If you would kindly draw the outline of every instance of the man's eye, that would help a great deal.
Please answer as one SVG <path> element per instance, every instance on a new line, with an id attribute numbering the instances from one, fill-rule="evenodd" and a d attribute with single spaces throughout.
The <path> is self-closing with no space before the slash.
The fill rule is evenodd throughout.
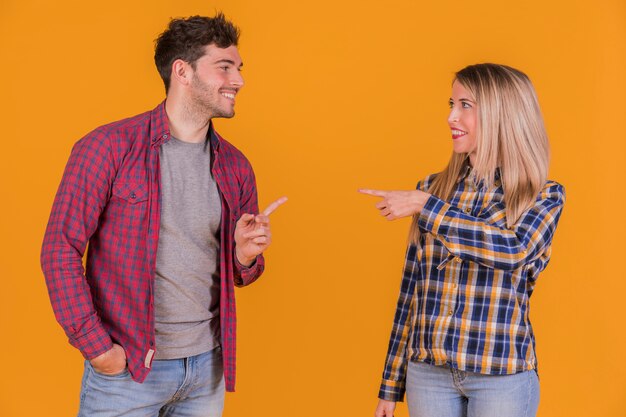
<path id="1" fill-rule="evenodd" d="M 228 71 L 229 67 L 227 66 L 222 66 L 221 69 L 225 70 L 223 71 Z"/>

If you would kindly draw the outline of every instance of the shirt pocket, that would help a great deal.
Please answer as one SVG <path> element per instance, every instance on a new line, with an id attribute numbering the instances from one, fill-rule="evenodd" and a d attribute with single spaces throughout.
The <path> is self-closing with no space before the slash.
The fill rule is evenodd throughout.
<path id="1" fill-rule="evenodd" d="M 117 182 L 113 184 L 112 192 L 113 196 L 118 198 L 129 204 L 137 204 L 148 200 L 148 188 L 146 184 L 135 182 L 123 182 L 117 183 Z"/>

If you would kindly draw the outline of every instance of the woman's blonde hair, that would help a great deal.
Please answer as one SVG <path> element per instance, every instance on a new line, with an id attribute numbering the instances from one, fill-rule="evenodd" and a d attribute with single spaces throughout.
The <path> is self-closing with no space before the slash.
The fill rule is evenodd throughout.
<path id="1" fill-rule="evenodd" d="M 549 162 L 549 144 L 536 94 L 530 79 L 520 71 L 504 65 L 486 63 L 468 66 L 455 74 L 455 80 L 471 93 L 477 106 L 476 155 L 473 167 L 477 181 L 482 181 L 487 188 L 493 187 L 496 168 L 500 169 L 501 182 L 504 192 L 504 201 L 507 227 L 512 227 L 524 212 L 533 205 L 546 180 Z M 435 177 L 426 191 L 444 200 L 449 200 L 462 171 L 469 163 L 468 154 L 453 154 L 447 167 Z M 419 243 L 418 215 L 415 215 L 411 229 L 410 238 L 415 244 Z"/>

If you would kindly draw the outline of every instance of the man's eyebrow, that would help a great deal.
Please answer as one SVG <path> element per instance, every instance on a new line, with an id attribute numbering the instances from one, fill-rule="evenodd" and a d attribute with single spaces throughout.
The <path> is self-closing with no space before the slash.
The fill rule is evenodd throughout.
<path id="1" fill-rule="evenodd" d="M 223 58 L 213 62 L 215 63 L 213 64 L 226 63 L 227 63 L 234 66 L 236 65 L 234 61 L 231 60 L 226 58 Z M 239 65 L 239 69 L 240 68 L 243 66 L 243 62 Z"/>

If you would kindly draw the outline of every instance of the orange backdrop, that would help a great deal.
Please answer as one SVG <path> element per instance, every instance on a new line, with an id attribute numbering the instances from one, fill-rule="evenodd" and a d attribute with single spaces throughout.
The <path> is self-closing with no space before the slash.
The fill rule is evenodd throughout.
<path id="1" fill-rule="evenodd" d="M 551 177 L 566 185 L 568 199 L 553 246 L 553 261 L 541 277 L 530 305 L 538 343 L 542 395 L 539 416 L 626 416 L 624 303 L 625 277 L 623 263 L 625 224 L 623 219 L 626 142 L 626 3 L 622 0 L 576 1 L 444 1 L 318 1 L 81 1 L 5 0 L 0 3 L 1 111 L 3 134 L 0 162 L 1 287 L 0 292 L 1 359 L 0 402 L 3 416 L 68 416 L 76 413 L 83 357 L 68 344 L 52 313 L 37 257 L 54 194 L 73 143 L 94 127 L 153 108 L 163 97 L 162 84 L 152 63 L 153 41 L 172 17 L 223 11 L 242 28 L 241 48 L 246 85 L 238 99 L 236 118 L 217 122 L 218 130 L 246 153 L 256 169 L 262 206 L 283 194 L 291 199 L 273 215 L 274 244 L 267 253 L 268 269 L 258 284 L 237 291 L 239 326 L 238 393 L 227 395 L 225 416 L 372 416 L 400 281 L 408 219 L 387 224 L 375 211 L 373 200 L 356 192 L 359 187 L 410 189 L 422 177 L 443 167 L 452 149 L 446 121 L 452 73 L 467 64 L 489 61 L 515 66 L 530 74 L 538 91 L 553 149 Z M 408 416 L 402 404 L 396 416 Z"/>

